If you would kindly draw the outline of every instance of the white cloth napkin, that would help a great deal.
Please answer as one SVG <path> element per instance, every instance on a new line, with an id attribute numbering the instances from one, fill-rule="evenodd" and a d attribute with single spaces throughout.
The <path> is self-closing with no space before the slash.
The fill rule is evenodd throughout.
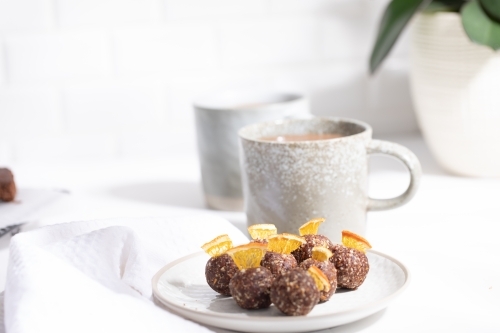
<path id="1" fill-rule="evenodd" d="M 67 223 L 42 228 L 16 235 L 11 242 L 4 303 L 6 333 L 48 332 L 121 332 L 210 332 L 207 328 L 177 316 L 156 305 L 152 299 L 151 278 L 164 265 L 183 256 L 200 250 L 202 244 L 220 234 L 228 233 L 235 244 L 241 244 L 248 241 L 244 234 L 225 220 L 211 215 L 198 214 L 168 218 L 119 219 Z"/>

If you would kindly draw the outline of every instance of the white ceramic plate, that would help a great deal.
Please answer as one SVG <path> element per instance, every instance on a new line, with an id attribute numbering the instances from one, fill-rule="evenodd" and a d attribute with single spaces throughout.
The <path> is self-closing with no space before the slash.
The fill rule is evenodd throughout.
<path id="1" fill-rule="evenodd" d="M 409 281 L 409 272 L 403 264 L 392 257 L 376 251 L 371 251 L 367 253 L 370 265 L 370 271 L 363 285 L 354 291 L 338 290 L 328 302 L 318 304 L 307 316 L 291 317 L 286 316 L 273 306 L 267 309 L 255 310 L 245 310 L 237 306 L 232 298 L 219 295 L 208 286 L 204 275 L 206 262 L 210 258 L 203 251 L 184 257 L 165 266 L 152 278 L 153 293 L 158 300 L 171 310 L 191 320 L 204 324 L 232 330 L 248 332 L 303 332 L 324 329 L 341 325 L 361 319 L 383 309 L 398 295 L 405 289 Z"/>

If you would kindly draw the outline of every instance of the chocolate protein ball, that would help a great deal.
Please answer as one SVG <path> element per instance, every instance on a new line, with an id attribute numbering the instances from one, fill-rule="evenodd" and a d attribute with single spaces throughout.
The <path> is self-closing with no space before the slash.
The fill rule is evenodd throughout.
<path id="1" fill-rule="evenodd" d="M 316 286 L 313 278 L 305 271 L 299 268 L 297 268 L 286 272 L 276 278 L 271 287 L 271 300 L 278 309 L 286 315 L 295 316 L 305 315 L 309 313 L 320 300 L 320 293 Z"/>
<path id="2" fill-rule="evenodd" d="M 269 307 L 271 305 L 270 294 L 270 290 L 273 279 L 273 275 L 267 268 L 261 267 L 244 269 L 235 274 L 229 284 L 230 291 L 233 298 L 240 307 L 246 309 L 260 309 Z"/>
<path id="3" fill-rule="evenodd" d="M 367 257 L 364 253 L 355 249 L 349 248 L 342 245 L 337 245 L 333 252 L 333 256 L 329 259 L 335 266 L 337 270 L 337 285 L 339 288 L 356 289 L 364 282 L 369 270 L 369 265 Z"/>
<path id="4" fill-rule="evenodd" d="M 329 280 L 331 288 L 328 292 L 324 291 L 320 291 L 320 302 L 324 302 L 329 300 L 334 293 L 337 287 L 337 272 L 334 264 L 329 261 L 319 261 L 311 258 L 302 262 L 299 267 L 306 271 L 312 266 L 315 266 L 321 270 Z"/>
<path id="5" fill-rule="evenodd" d="M 0 201 L 2 201 L 9 202 L 14 200 L 15 199 L 16 191 L 16 186 L 14 181 L 14 177 L 12 173 L 9 169 L 5 168 L 0 168 Z"/>
<path id="6" fill-rule="evenodd" d="M 297 267 L 297 262 L 294 256 L 290 254 L 282 254 L 274 252 L 268 251 L 265 255 L 261 262 L 261 266 L 268 268 L 275 277 L 289 270 Z"/>
<path id="7" fill-rule="evenodd" d="M 321 235 L 305 235 L 303 236 L 307 243 L 302 244 L 299 248 L 292 252 L 292 254 L 296 259 L 298 264 L 307 259 L 311 258 L 312 254 L 312 249 L 317 246 L 327 247 L 331 252 L 334 247 L 333 243 L 325 236 Z"/>
<path id="8" fill-rule="evenodd" d="M 239 271 L 238 268 L 231 257 L 227 253 L 219 256 L 210 258 L 206 265 L 205 271 L 205 275 L 207 282 L 212 289 L 217 292 L 223 295 L 229 296 L 231 295 L 229 285 L 231 278 Z"/>

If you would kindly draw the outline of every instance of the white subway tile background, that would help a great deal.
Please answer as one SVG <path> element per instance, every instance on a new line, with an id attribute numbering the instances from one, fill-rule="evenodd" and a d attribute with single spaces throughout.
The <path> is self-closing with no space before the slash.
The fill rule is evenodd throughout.
<path id="1" fill-rule="evenodd" d="M 387 0 L 0 0 L 0 163 L 133 157 L 154 157 L 181 152 L 186 147 L 195 147 L 192 101 L 198 95 L 224 88 L 254 87 L 303 92 L 310 97 L 312 112 L 317 115 L 354 117 L 371 123 L 376 134 L 410 132 L 418 130 L 410 101 L 407 72 L 407 33 L 375 77 L 368 76 L 368 58 L 379 21 Z M 181 137 L 188 144 L 178 145 Z"/>

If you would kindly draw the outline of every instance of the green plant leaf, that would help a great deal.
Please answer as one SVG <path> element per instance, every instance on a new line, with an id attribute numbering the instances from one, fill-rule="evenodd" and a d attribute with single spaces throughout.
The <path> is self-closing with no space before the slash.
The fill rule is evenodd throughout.
<path id="1" fill-rule="evenodd" d="M 500 22 L 500 1 L 498 0 L 479 0 L 480 4 L 486 13 L 494 20 L 498 22 Z"/>
<path id="2" fill-rule="evenodd" d="M 472 0 L 462 8 L 461 12 L 462 22 L 465 30 L 470 39 L 474 42 L 483 45 L 488 46 L 495 50 L 500 49 L 500 24 L 493 20 L 485 13 L 477 0 Z"/>
<path id="3" fill-rule="evenodd" d="M 374 73 L 375 71 L 383 61 L 388 54 L 406 25 L 417 11 L 428 4 L 431 0 L 392 0 L 387 7 L 382 18 L 380 26 L 377 35 L 376 41 L 371 54 L 370 61 L 370 72 Z"/>

